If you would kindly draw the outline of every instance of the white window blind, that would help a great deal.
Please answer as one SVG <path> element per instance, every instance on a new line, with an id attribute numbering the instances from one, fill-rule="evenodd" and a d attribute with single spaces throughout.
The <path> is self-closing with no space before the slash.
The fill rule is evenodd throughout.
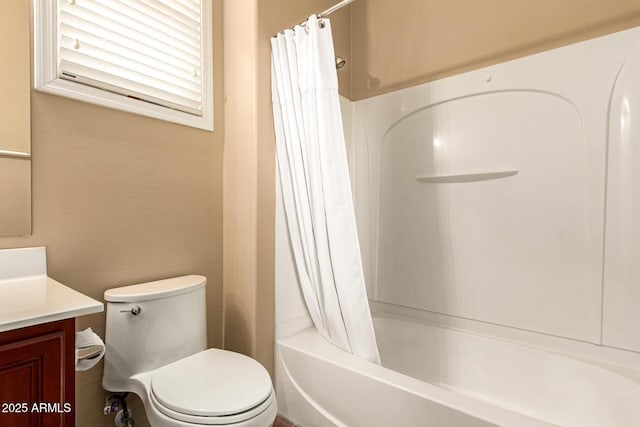
<path id="1" fill-rule="evenodd" d="M 203 78 L 202 6 L 199 0 L 58 0 L 57 35 L 58 39 L 57 66 L 58 77 L 199 116 L 203 113 Z"/>
<path id="2" fill-rule="evenodd" d="M 213 103 L 212 0 L 33 0 L 34 26 L 34 85 L 36 90 L 205 130 L 213 130 Z"/>

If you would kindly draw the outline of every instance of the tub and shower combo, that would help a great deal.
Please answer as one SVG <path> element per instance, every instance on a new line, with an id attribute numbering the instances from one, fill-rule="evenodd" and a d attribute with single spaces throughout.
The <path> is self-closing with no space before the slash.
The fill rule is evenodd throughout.
<path id="1" fill-rule="evenodd" d="M 367 288 L 382 365 L 361 360 L 328 343 L 314 331 L 301 298 L 281 208 L 278 213 L 276 264 L 276 383 L 280 412 L 305 427 L 460 426 L 640 426 L 640 220 L 640 29 L 633 29 L 353 103 L 341 100 L 355 208 Z"/>

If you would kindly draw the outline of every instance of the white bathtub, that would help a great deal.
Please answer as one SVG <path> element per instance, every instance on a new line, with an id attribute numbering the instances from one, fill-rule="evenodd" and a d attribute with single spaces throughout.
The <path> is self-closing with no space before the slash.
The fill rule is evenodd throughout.
<path id="1" fill-rule="evenodd" d="M 304 427 L 345 426 L 351 427 L 428 426 L 447 427 L 504 426 L 530 427 L 555 426 L 598 427 L 640 426 L 640 385 L 614 372 L 571 358 L 479 335 L 424 324 L 377 317 L 374 321 L 383 367 L 359 359 L 336 348 L 320 337 L 313 327 L 277 342 L 277 384 L 279 405 L 284 414 Z"/>

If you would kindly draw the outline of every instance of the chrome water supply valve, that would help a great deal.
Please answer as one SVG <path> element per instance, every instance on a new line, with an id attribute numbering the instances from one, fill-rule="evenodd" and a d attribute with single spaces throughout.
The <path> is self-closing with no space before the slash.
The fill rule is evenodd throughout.
<path id="1" fill-rule="evenodd" d="M 121 394 L 112 394 L 108 396 L 105 401 L 104 414 L 107 415 L 117 411 L 114 421 L 114 424 L 118 427 L 134 427 L 134 421 L 132 411 L 127 408 L 126 399 L 129 393 L 125 393 Z"/>

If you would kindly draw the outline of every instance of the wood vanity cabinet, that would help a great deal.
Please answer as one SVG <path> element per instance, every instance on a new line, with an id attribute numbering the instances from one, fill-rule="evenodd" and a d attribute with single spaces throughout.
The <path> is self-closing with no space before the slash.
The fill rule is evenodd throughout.
<path id="1" fill-rule="evenodd" d="M 74 407 L 75 403 L 75 352 L 74 348 L 75 332 L 75 318 L 62 320 L 0 333 L 0 427 L 73 427 L 75 423 Z"/>

